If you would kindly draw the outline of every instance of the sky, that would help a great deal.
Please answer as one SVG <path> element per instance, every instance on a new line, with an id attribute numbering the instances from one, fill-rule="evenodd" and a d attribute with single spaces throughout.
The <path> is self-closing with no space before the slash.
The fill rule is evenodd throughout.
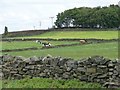
<path id="1" fill-rule="evenodd" d="M 0 34 L 4 32 L 4 27 L 7 26 L 9 32 L 16 31 L 30 30 L 37 29 L 47 29 L 52 27 L 52 21 L 51 17 L 55 17 L 53 18 L 53 22 L 55 22 L 57 14 L 63 12 L 65 10 L 77 7 L 84 7 L 82 6 L 89 7 L 106 6 L 110 6 L 108 5 L 113 4 L 117 5 L 120 0 L 0 0 Z"/>

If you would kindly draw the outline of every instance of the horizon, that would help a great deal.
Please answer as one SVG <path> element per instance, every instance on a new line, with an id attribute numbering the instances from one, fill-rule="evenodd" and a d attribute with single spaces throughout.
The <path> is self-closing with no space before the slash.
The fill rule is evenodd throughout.
<path id="1" fill-rule="evenodd" d="M 57 14 L 69 9 L 83 7 L 95 7 L 102 6 L 100 7 L 107 6 L 108 6 L 112 4 L 117 5 L 118 5 L 119 0 L 111 0 L 107 1 L 101 0 L 97 1 L 91 0 L 92 1 L 87 0 L 85 1 L 73 0 L 75 1 L 70 0 L 62 1 L 64 0 L 59 1 L 55 0 L 51 1 L 43 0 L 45 1 L 39 0 L 33 0 L 35 1 L 29 0 L 24 1 L 22 0 L 14 0 L 10 1 L 6 0 L 1 0 L 0 3 L 1 8 L 0 11 L 1 15 L 0 16 L 0 33 L 1 35 L 4 31 L 4 27 L 6 26 L 8 27 L 8 31 L 11 32 L 27 30 L 45 29 L 51 28 L 52 26 L 52 17 L 54 17 L 53 20 L 53 22 L 55 22 Z"/>

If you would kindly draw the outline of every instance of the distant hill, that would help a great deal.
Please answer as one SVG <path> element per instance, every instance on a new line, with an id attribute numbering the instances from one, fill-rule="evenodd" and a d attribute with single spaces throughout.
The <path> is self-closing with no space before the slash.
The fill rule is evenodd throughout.
<path id="1" fill-rule="evenodd" d="M 48 31 L 49 30 L 22 30 L 24 31 L 20 31 L 8 32 L 8 34 L 9 35 L 5 36 L 2 34 L 3 39 L 5 37 L 16 37 L 27 36 L 38 35 Z"/>
<path id="2" fill-rule="evenodd" d="M 58 29 L 60 28 L 56 28 L 54 29 L 50 29 L 36 30 L 26 30 L 20 31 L 8 32 L 8 35 L 6 36 L 5 37 L 3 33 L 2 36 L 3 38 L 8 37 L 18 37 L 29 36 L 40 35 L 47 32 L 52 32 L 57 31 L 59 33 L 58 31 L 68 31 L 67 33 L 69 33 L 69 31 L 73 31 L 73 32 L 82 31 L 119 31 L 116 29 L 102 29 L 88 28 L 64 28 Z M 54 36 L 54 33 L 53 34 Z"/>

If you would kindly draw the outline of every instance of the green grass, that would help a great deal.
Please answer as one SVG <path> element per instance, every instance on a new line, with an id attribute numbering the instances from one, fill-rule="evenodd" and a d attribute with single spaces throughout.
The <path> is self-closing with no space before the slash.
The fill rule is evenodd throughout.
<path id="1" fill-rule="evenodd" d="M 35 78 L 31 79 L 28 78 L 21 80 L 15 80 L 7 81 L 3 81 L 3 87 L 8 88 L 101 88 L 103 87 L 99 84 L 95 83 L 91 83 L 81 82 L 78 80 L 56 80 L 44 78 Z"/>
<path id="2" fill-rule="evenodd" d="M 24 37 L 25 38 L 47 38 L 58 39 L 67 38 L 69 39 L 72 38 L 70 39 L 75 38 L 88 39 L 88 38 L 103 39 L 117 39 L 118 37 L 118 31 L 53 31 L 45 33 L 39 35 Z"/>
<path id="3" fill-rule="evenodd" d="M 118 58 L 118 43 L 116 42 L 112 42 L 110 43 L 106 43 L 92 44 L 77 46 L 62 47 L 58 48 L 47 49 L 39 50 L 22 51 L 20 52 L 8 52 L 8 54 L 22 56 L 26 57 L 37 56 L 45 56 L 49 54 L 53 56 L 59 56 L 66 57 L 70 57 L 75 59 L 84 58 L 95 55 L 99 55 L 113 59 Z M 3 54 L 5 54 L 4 52 Z"/>
<path id="4" fill-rule="evenodd" d="M 28 41 L 23 42 L 22 40 L 22 42 L 16 41 L 12 42 L 2 42 L 2 50 L 9 49 L 15 49 L 24 48 L 37 47 L 42 47 L 40 45 L 34 42 Z"/>
<path id="5" fill-rule="evenodd" d="M 1 43 L 0 41 L 0 45 L 2 45 L 2 49 L 1 47 L 0 49 L 4 50 L 7 49 L 17 49 L 24 48 L 28 48 L 35 47 L 40 48 L 43 46 L 41 44 L 37 43 L 34 41 L 16 41 L 12 42 L 11 43 L 9 42 L 3 42 Z M 72 41 L 68 42 L 70 41 L 42 41 L 45 42 L 49 42 L 53 45 L 52 46 L 66 44 L 71 44 L 78 43 L 80 42 L 74 41 L 70 42 Z"/>
<path id="6" fill-rule="evenodd" d="M 0 80 L 0 90 L 2 89 L 2 80 Z"/>

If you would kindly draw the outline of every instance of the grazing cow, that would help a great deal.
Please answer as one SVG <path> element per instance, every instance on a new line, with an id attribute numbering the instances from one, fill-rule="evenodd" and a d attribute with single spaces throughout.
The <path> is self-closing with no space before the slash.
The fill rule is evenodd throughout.
<path id="1" fill-rule="evenodd" d="M 82 44 L 86 44 L 88 42 L 85 40 L 80 40 L 81 45 Z"/>
<path id="2" fill-rule="evenodd" d="M 36 43 L 40 43 L 41 44 L 45 47 L 50 47 L 52 45 L 48 42 L 41 42 L 40 40 L 36 40 Z"/>

